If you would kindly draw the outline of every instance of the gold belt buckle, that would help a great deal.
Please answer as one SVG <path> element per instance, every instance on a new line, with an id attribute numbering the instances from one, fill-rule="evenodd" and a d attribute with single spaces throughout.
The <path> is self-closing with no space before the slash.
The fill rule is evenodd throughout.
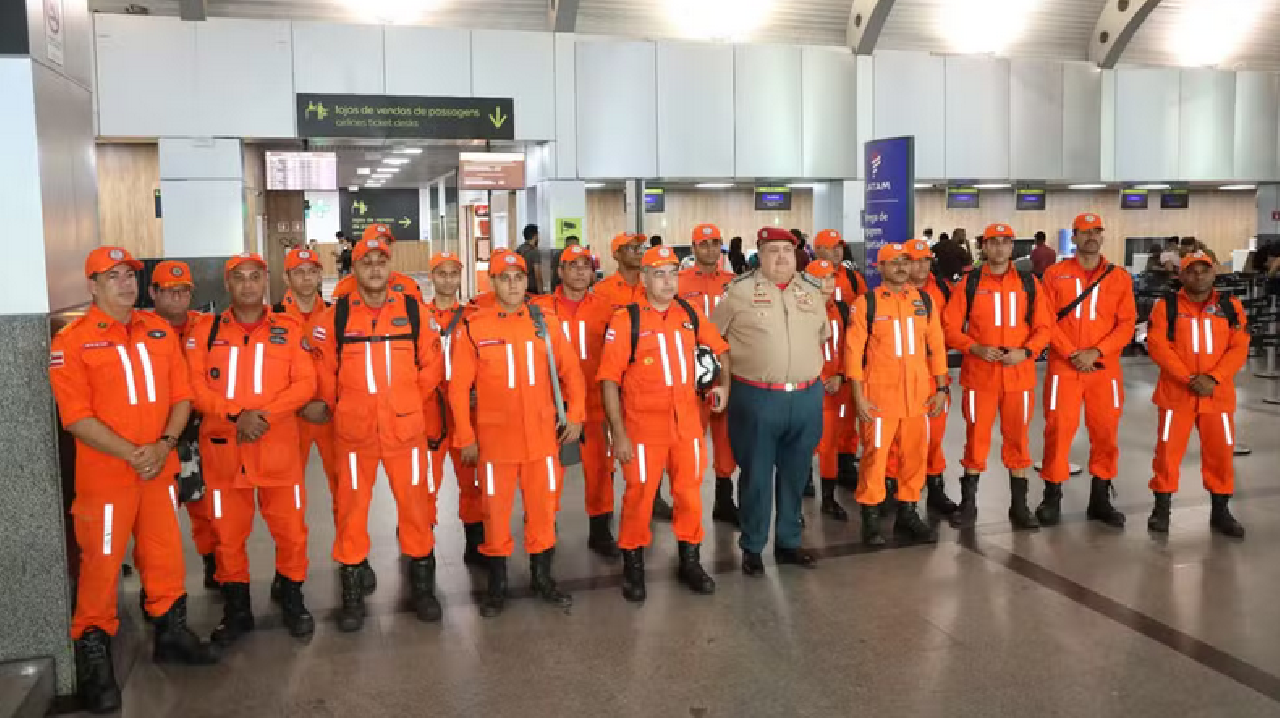
<path id="1" fill-rule="evenodd" d="M 784 391 L 788 392 L 792 392 L 796 390 L 796 385 L 792 383 L 786 383 L 784 386 Z"/>

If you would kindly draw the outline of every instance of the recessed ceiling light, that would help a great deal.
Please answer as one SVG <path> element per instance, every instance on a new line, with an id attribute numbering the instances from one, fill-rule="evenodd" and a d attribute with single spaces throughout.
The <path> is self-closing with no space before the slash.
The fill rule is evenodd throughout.
<path id="1" fill-rule="evenodd" d="M 1219 190 L 1230 191 L 1250 191 L 1256 189 L 1256 185 L 1250 184 L 1233 184 L 1231 185 L 1225 185 L 1220 187 Z"/>
<path id="2" fill-rule="evenodd" d="M 735 187 L 734 183 L 725 183 L 705 182 L 703 183 L 698 183 L 694 186 L 699 189 L 727 189 Z"/>
<path id="3" fill-rule="evenodd" d="M 395 166 L 383 166 L 378 168 L 377 172 L 375 175 L 379 173 L 386 174 L 394 174 L 399 172 L 403 168 Z"/>
<path id="4" fill-rule="evenodd" d="M 941 6 L 935 16 L 938 36 L 956 52 L 963 54 L 986 53 L 1001 53 L 1021 37 L 1031 17 L 1040 10 L 1041 0 L 942 0 Z"/>
<path id="5" fill-rule="evenodd" d="M 816 189 L 818 185 L 815 183 L 791 183 L 786 186 L 793 189 Z"/>
<path id="6" fill-rule="evenodd" d="M 410 23 L 417 21 L 437 4 L 437 0 L 346 0 L 347 4 L 351 6 L 351 10 L 372 21 L 385 24 Z"/>
<path id="7" fill-rule="evenodd" d="M 347 188 L 349 192 L 357 192 L 359 188 L 359 187 L 355 185 L 352 185 Z"/>
<path id="8" fill-rule="evenodd" d="M 602 189 L 606 187 L 606 184 L 602 182 L 588 182 L 584 184 L 585 189 Z"/>
<path id="9" fill-rule="evenodd" d="M 383 164 L 390 165 L 403 165 L 409 163 L 411 160 L 407 158 L 387 158 L 383 160 Z"/>
<path id="10" fill-rule="evenodd" d="M 1192 67 L 1216 66 L 1230 59 L 1256 34 L 1262 18 L 1272 4 L 1269 0 L 1234 0 L 1230 3 L 1219 0 L 1184 0 L 1178 9 L 1169 13 L 1179 15 L 1166 33 L 1166 47 L 1181 65 Z"/>
<path id="11" fill-rule="evenodd" d="M 356 171 L 357 175 L 367 175 L 371 174 L 372 170 L 371 168 L 358 168 Z"/>
<path id="12" fill-rule="evenodd" d="M 1003 189 L 1010 188 L 1012 184 L 1006 183 L 980 183 L 973 186 L 978 189 Z"/>
<path id="13" fill-rule="evenodd" d="M 1150 183 L 1148 184 L 1142 184 L 1134 185 L 1132 189 L 1145 190 L 1166 190 L 1170 189 L 1170 185 L 1166 183 Z"/>
<path id="14" fill-rule="evenodd" d="M 372 177 L 376 179 L 380 179 L 384 180 L 392 177 L 392 173 L 386 172 L 380 172 L 372 175 Z"/>
<path id="15" fill-rule="evenodd" d="M 423 148 L 419 147 L 399 147 L 394 151 L 401 154 L 410 154 L 417 155 L 423 153 Z"/>
<path id="16" fill-rule="evenodd" d="M 679 33 L 687 37 L 720 40 L 744 40 L 749 38 L 766 23 L 773 9 L 771 0 L 666 0 L 667 16 Z"/>
<path id="17" fill-rule="evenodd" d="M 1106 185 L 1099 183 L 1085 183 L 1083 184 L 1074 184 L 1068 185 L 1068 189 L 1073 190 L 1097 190 L 1106 189 Z"/>
<path id="18" fill-rule="evenodd" d="M 914 183 L 914 189 L 932 189 L 935 185 L 928 183 Z"/>

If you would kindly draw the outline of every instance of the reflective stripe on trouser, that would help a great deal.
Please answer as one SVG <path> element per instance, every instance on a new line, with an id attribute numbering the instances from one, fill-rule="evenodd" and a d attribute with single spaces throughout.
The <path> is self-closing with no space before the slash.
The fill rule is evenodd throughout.
<path id="1" fill-rule="evenodd" d="M 897 499 L 906 502 L 918 502 L 925 483 L 928 422 L 928 418 L 923 415 L 915 417 L 881 417 L 862 424 L 863 455 L 860 467 L 860 479 L 854 496 L 860 505 L 877 505 L 884 501 L 888 459 L 894 442 L 900 443 L 900 458 L 896 478 L 898 482 Z"/>
<path id="2" fill-rule="evenodd" d="M 216 536 L 213 528 L 211 515 L 212 509 L 211 499 L 207 490 L 205 495 L 199 501 L 192 501 L 185 504 L 191 526 L 192 537 L 197 553 L 203 556 L 214 552 L 216 547 Z"/>
<path id="3" fill-rule="evenodd" d="M 673 501 L 673 531 L 678 541 L 700 544 L 703 539 L 701 485 L 706 468 L 705 445 L 702 438 L 675 444 L 635 444 L 635 458 L 621 466 L 626 485 L 618 539 L 619 548 L 632 549 L 649 546 L 652 540 L 651 525 L 654 498 L 665 470 L 669 477 Z"/>
<path id="4" fill-rule="evenodd" d="M 945 411 L 938 416 L 927 419 L 927 446 L 926 475 L 942 475 L 946 469 L 946 460 L 943 445 L 949 412 Z M 901 471 L 901 450 L 899 441 L 894 441 L 890 448 L 890 452 L 886 464 L 886 475 L 896 479 Z"/>
<path id="5" fill-rule="evenodd" d="M 838 456 L 840 452 L 841 435 L 843 427 L 840 418 L 840 407 L 832 407 L 824 405 L 822 434 L 815 452 L 819 460 L 819 477 L 826 479 L 833 479 L 838 477 Z"/>
<path id="6" fill-rule="evenodd" d="M 451 463 L 459 490 L 459 500 L 458 517 L 463 524 L 479 523 L 483 521 L 483 490 L 478 480 L 478 472 L 475 466 L 466 466 L 462 463 L 460 449 L 448 449 L 443 446 L 430 454 L 429 460 L 430 478 L 428 489 L 434 492 L 437 497 L 437 501 L 432 502 L 432 526 L 438 525 L 438 518 L 434 512 L 437 507 L 439 494 L 444 484 L 446 458 Z"/>
<path id="7" fill-rule="evenodd" d="M 1180 468 L 1193 426 L 1198 429 L 1201 445 L 1201 472 L 1204 488 L 1212 494 L 1234 494 L 1234 469 L 1233 462 L 1235 429 L 1233 413 L 1209 413 L 1197 414 L 1187 411 L 1158 409 L 1157 441 L 1153 463 L 1153 478 L 1148 485 L 1153 492 L 1176 493 L 1179 488 Z"/>
<path id="8" fill-rule="evenodd" d="M 213 525 L 217 538 L 217 570 L 215 578 L 220 583 L 246 583 L 250 581 L 250 567 L 246 544 L 253 528 L 256 501 L 276 546 L 276 571 L 290 580 L 305 582 L 308 565 L 307 551 L 306 488 L 300 485 L 251 488 L 208 488 L 214 503 Z"/>
<path id="9" fill-rule="evenodd" d="M 1034 390 L 1020 391 L 982 390 L 965 389 L 962 402 L 966 431 L 965 451 L 961 463 L 964 468 L 972 472 L 980 473 L 986 470 L 991 443 L 991 434 L 998 413 L 1000 422 L 1002 444 L 1001 461 L 1006 468 L 1014 470 L 1026 469 L 1033 466 L 1029 442 L 1029 423 L 1034 407 Z"/>
<path id="10" fill-rule="evenodd" d="M 510 526 L 517 486 L 520 490 L 525 515 L 524 519 L 525 549 L 529 555 L 540 553 L 555 546 L 557 488 L 562 482 L 563 470 L 557 457 L 548 457 L 524 463 L 488 463 L 481 455 L 479 464 L 480 482 L 483 488 L 485 541 L 480 547 L 481 553 L 488 556 L 509 556 L 513 553 L 515 545 Z"/>
<path id="11" fill-rule="evenodd" d="M 383 457 L 377 452 L 340 454 L 340 473 L 335 500 L 338 509 L 336 534 L 333 555 L 335 561 L 348 565 L 358 564 L 368 556 L 369 548 L 368 517 L 374 482 L 380 462 L 385 471 L 397 506 L 399 543 L 403 554 L 411 558 L 424 558 L 434 550 L 434 538 L 431 520 L 435 513 L 435 495 L 428 489 L 425 441 L 415 456 L 412 451 Z"/>
<path id="12" fill-rule="evenodd" d="M 585 509 L 588 516 L 596 516 L 614 512 L 614 470 L 615 464 L 606 437 L 603 419 L 590 419 L 584 424 L 583 439 L 579 446 L 584 478 L 584 497 Z"/>
<path id="13" fill-rule="evenodd" d="M 91 626 L 115 636 L 119 626 L 117 607 L 118 583 L 130 538 L 135 538 L 134 555 L 146 596 L 145 612 L 152 617 L 163 615 L 184 592 L 185 573 L 181 530 L 170 491 L 176 488 L 173 480 L 136 481 L 136 474 L 133 482 L 97 491 L 80 488 L 71 508 L 75 535 L 80 554 L 75 610 L 71 625 L 71 638 L 77 639 Z"/>
<path id="14" fill-rule="evenodd" d="M 333 498 L 341 470 L 338 465 L 336 448 L 334 444 L 333 422 L 317 425 L 300 419 L 298 423 L 304 472 L 309 463 L 311 450 L 311 445 L 315 445 L 320 455 L 323 469 L 330 492 L 330 499 L 333 503 L 333 512 L 336 524 L 337 506 Z"/>
<path id="15" fill-rule="evenodd" d="M 1043 479 L 1057 483 L 1066 482 L 1069 477 L 1069 454 L 1079 425 L 1081 404 L 1083 403 L 1090 448 L 1088 468 L 1091 475 L 1103 479 L 1112 479 L 1117 476 L 1119 455 L 1118 432 L 1124 401 L 1123 377 L 1119 371 L 1100 371 L 1083 374 L 1073 371 L 1047 374 L 1044 392 L 1045 430 L 1043 467 L 1040 472 Z"/>
<path id="16" fill-rule="evenodd" d="M 751 386 L 735 380 L 731 389 L 728 410 L 730 442 L 740 469 L 738 487 L 741 533 L 738 545 L 746 552 L 761 553 L 768 542 L 776 496 L 777 508 L 775 547 L 798 548 L 801 541 L 800 509 L 802 495 L 810 474 L 813 454 L 822 434 L 822 409 L 824 393 L 821 382 L 797 392 L 772 391 Z"/>

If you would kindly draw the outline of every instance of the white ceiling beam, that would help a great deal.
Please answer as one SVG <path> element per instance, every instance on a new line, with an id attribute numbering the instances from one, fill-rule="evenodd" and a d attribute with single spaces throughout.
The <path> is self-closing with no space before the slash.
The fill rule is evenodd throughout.
<path id="1" fill-rule="evenodd" d="M 1108 0 L 1097 21 L 1090 42 L 1089 59 L 1103 69 L 1113 69 L 1127 48 L 1134 35 L 1154 9 L 1160 4 L 1160 0 Z"/>
<path id="2" fill-rule="evenodd" d="M 872 53 L 894 4 L 895 0 L 853 0 L 847 30 L 847 43 L 855 54 L 868 55 Z"/>
<path id="3" fill-rule="evenodd" d="M 550 9 L 552 29 L 556 32 L 569 33 L 575 32 L 580 0 L 552 0 Z"/>

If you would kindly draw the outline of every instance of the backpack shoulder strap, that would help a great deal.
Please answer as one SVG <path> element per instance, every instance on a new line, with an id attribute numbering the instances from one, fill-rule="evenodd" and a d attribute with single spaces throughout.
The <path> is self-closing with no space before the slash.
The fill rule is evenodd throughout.
<path id="1" fill-rule="evenodd" d="M 1236 310 L 1232 295 L 1228 293 L 1219 292 L 1219 307 L 1223 315 L 1227 320 L 1232 329 L 1238 328 L 1240 324 L 1239 316 Z"/>
<path id="2" fill-rule="evenodd" d="M 334 339 L 336 355 L 340 364 L 346 340 L 346 327 L 349 319 L 350 307 L 350 303 L 349 296 L 345 295 L 336 300 L 334 311 Z"/>
<path id="3" fill-rule="evenodd" d="M 949 301 L 952 294 L 952 286 L 946 282 L 938 280 L 935 276 L 935 283 L 943 297 L 945 301 Z"/>
<path id="4" fill-rule="evenodd" d="M 222 322 L 222 316 L 214 315 L 207 341 L 207 351 L 211 351 L 213 347 L 219 332 L 220 325 Z"/>
<path id="5" fill-rule="evenodd" d="M 630 354 L 628 364 L 634 363 L 639 339 L 640 311 L 638 304 L 633 303 L 627 305 L 625 308 L 630 320 Z"/>
<path id="6" fill-rule="evenodd" d="M 535 304 L 529 303 L 527 306 L 531 318 L 534 324 L 536 335 L 540 338 L 544 338 L 546 331 L 546 327 L 545 316 L 541 308 Z"/>
<path id="7" fill-rule="evenodd" d="M 975 269 L 966 273 L 964 281 L 965 285 L 965 289 L 966 305 L 964 322 L 967 328 L 981 277 L 981 269 Z"/>
<path id="8" fill-rule="evenodd" d="M 927 291 L 921 290 L 917 290 L 926 311 L 926 319 L 931 319 L 933 312 L 933 298 Z"/>
<path id="9" fill-rule="evenodd" d="M 1037 297 L 1036 279 L 1032 273 L 1019 270 L 1015 270 L 1019 275 L 1023 286 L 1024 292 L 1027 296 L 1027 305 L 1025 311 L 1025 324 L 1028 328 L 1033 326 L 1035 304 Z"/>
<path id="10" fill-rule="evenodd" d="M 419 302 L 412 297 L 406 295 L 404 298 L 406 306 L 406 311 L 410 326 L 411 339 L 414 353 L 415 365 L 418 365 L 418 345 L 420 336 L 421 318 L 421 311 Z"/>
<path id="11" fill-rule="evenodd" d="M 1163 298 L 1165 306 L 1167 328 L 1166 333 L 1168 341 L 1171 343 L 1175 342 L 1178 311 L 1177 313 L 1177 292 L 1169 292 Z"/>
<path id="12" fill-rule="evenodd" d="M 460 304 L 455 310 L 453 316 L 447 325 L 442 331 L 442 336 L 446 337 L 451 336 L 462 319 L 463 315 L 465 312 L 465 307 Z"/>
<path id="13" fill-rule="evenodd" d="M 1057 312 L 1057 319 L 1060 320 L 1064 319 L 1100 285 L 1104 282 L 1107 278 L 1116 268 L 1116 264 L 1110 263 L 1104 270 L 1100 277 L 1092 283 L 1078 296 L 1070 303 Z"/>
<path id="14" fill-rule="evenodd" d="M 847 330 L 851 317 L 851 308 L 849 303 L 842 301 L 835 301 L 834 303 L 841 317 L 842 326 Z"/>
<path id="15" fill-rule="evenodd" d="M 866 344 L 864 345 L 863 362 L 865 368 L 868 359 L 867 354 L 869 347 L 873 330 L 876 311 L 876 294 L 874 290 L 870 290 L 866 295 L 866 329 L 867 333 Z"/>
<path id="16" fill-rule="evenodd" d="M 687 314 L 693 327 L 695 341 L 700 331 L 700 322 L 697 313 L 691 305 L 683 298 L 676 296 L 675 299 Z"/>
<path id="17" fill-rule="evenodd" d="M 273 305 L 271 309 L 273 313 L 282 314 L 287 312 L 286 305 L 282 302 Z"/>

